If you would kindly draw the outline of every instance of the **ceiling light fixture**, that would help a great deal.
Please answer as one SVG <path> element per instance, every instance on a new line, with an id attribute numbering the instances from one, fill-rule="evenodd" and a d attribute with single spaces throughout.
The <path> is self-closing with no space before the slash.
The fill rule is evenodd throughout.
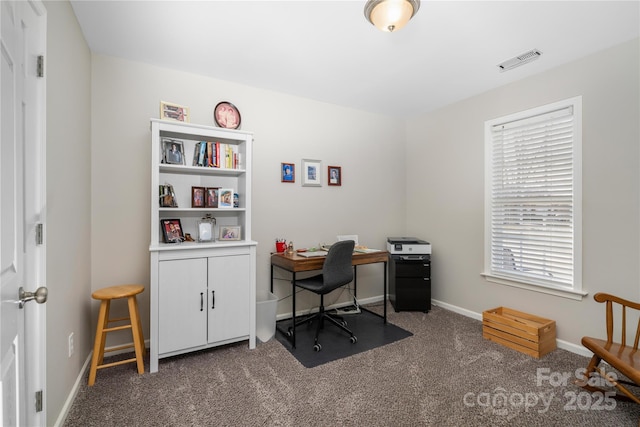
<path id="1" fill-rule="evenodd" d="M 368 21 L 382 31 L 391 32 L 398 30 L 405 26 L 409 21 L 417 12 L 420 6 L 420 0 L 368 0 L 364 9 L 364 13 Z"/>

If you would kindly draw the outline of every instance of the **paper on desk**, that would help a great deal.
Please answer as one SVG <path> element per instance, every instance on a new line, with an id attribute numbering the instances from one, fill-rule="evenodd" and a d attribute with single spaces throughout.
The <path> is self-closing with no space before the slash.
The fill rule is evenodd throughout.
<path id="1" fill-rule="evenodd" d="M 370 253 L 382 251 L 378 249 L 364 248 L 356 248 L 355 247 L 354 252 L 365 253 Z"/>
<path id="2" fill-rule="evenodd" d="M 327 252 L 326 251 L 318 250 L 316 251 L 298 252 L 297 255 L 305 257 L 313 257 L 326 256 L 327 254 Z"/>

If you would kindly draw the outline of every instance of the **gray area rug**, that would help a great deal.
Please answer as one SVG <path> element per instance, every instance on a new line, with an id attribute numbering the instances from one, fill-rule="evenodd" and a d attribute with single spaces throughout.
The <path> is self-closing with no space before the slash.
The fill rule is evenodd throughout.
<path id="1" fill-rule="evenodd" d="M 302 364 L 309 369 L 335 360 L 347 357 L 385 345 L 389 344 L 412 335 L 410 332 L 388 322 L 384 323 L 382 318 L 363 310 L 360 314 L 351 314 L 343 316 L 348 328 L 352 331 L 357 339 L 357 343 L 351 343 L 348 334 L 326 320 L 318 340 L 322 348 L 321 351 L 314 351 L 316 320 L 308 324 L 298 326 L 296 330 L 296 348 L 292 348 L 290 341 L 281 332 L 276 332 L 276 339 Z M 277 323 L 285 332 L 291 324 L 291 320 L 285 320 Z"/>
<path id="2" fill-rule="evenodd" d="M 640 419 L 640 404 L 607 400 L 573 384 L 576 370 L 585 368 L 589 359 L 563 350 L 557 350 L 538 360 L 482 338 L 482 322 L 434 306 L 430 313 L 389 311 L 389 321 L 411 332 L 414 336 L 307 370 L 275 338 L 252 349 L 241 343 L 207 351 L 161 360 L 159 373 L 138 375 L 133 364 L 99 370 L 94 387 L 82 385 L 64 425 L 71 426 L 386 426 L 637 426 Z"/>

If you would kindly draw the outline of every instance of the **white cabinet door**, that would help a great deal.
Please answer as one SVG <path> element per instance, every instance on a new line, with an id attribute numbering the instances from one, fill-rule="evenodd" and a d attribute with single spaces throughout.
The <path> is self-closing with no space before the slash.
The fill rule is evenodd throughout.
<path id="1" fill-rule="evenodd" d="M 250 260 L 250 255 L 240 255 L 213 257 L 209 258 L 209 290 L 208 294 L 209 300 L 209 316 L 208 323 L 209 327 L 208 342 L 212 343 L 220 341 L 249 335 L 250 327 L 250 280 L 251 267 Z"/>
<path id="2" fill-rule="evenodd" d="M 160 354 L 186 349 L 206 344 L 207 340 L 207 258 L 197 258 L 193 259 L 159 261 L 159 293 L 158 297 L 159 305 L 158 319 L 159 327 L 159 336 L 158 341 Z"/>

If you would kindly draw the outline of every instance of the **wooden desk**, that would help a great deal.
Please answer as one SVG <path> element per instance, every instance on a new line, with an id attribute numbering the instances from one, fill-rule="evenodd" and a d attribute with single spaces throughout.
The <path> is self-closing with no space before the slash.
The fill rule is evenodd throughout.
<path id="1" fill-rule="evenodd" d="M 304 257 L 296 254 L 288 255 L 284 253 L 275 253 L 271 255 L 271 292 L 273 292 L 274 272 L 274 267 L 278 267 L 292 273 L 292 325 L 295 325 L 296 317 L 296 294 L 295 287 L 296 273 L 308 271 L 321 270 L 323 266 L 325 258 L 324 256 L 312 257 Z M 387 251 L 376 251 L 378 252 L 364 253 L 354 252 L 352 259 L 352 264 L 354 267 L 354 298 L 357 294 L 357 266 L 382 262 L 384 265 L 383 290 L 383 315 L 374 312 L 363 307 L 359 308 L 382 318 L 385 324 L 387 321 L 387 310 L 386 306 L 387 288 L 387 265 L 389 254 Z M 290 335 L 283 329 L 277 327 L 277 330 L 287 336 L 292 344 L 295 349 L 295 328 L 293 328 Z"/>

